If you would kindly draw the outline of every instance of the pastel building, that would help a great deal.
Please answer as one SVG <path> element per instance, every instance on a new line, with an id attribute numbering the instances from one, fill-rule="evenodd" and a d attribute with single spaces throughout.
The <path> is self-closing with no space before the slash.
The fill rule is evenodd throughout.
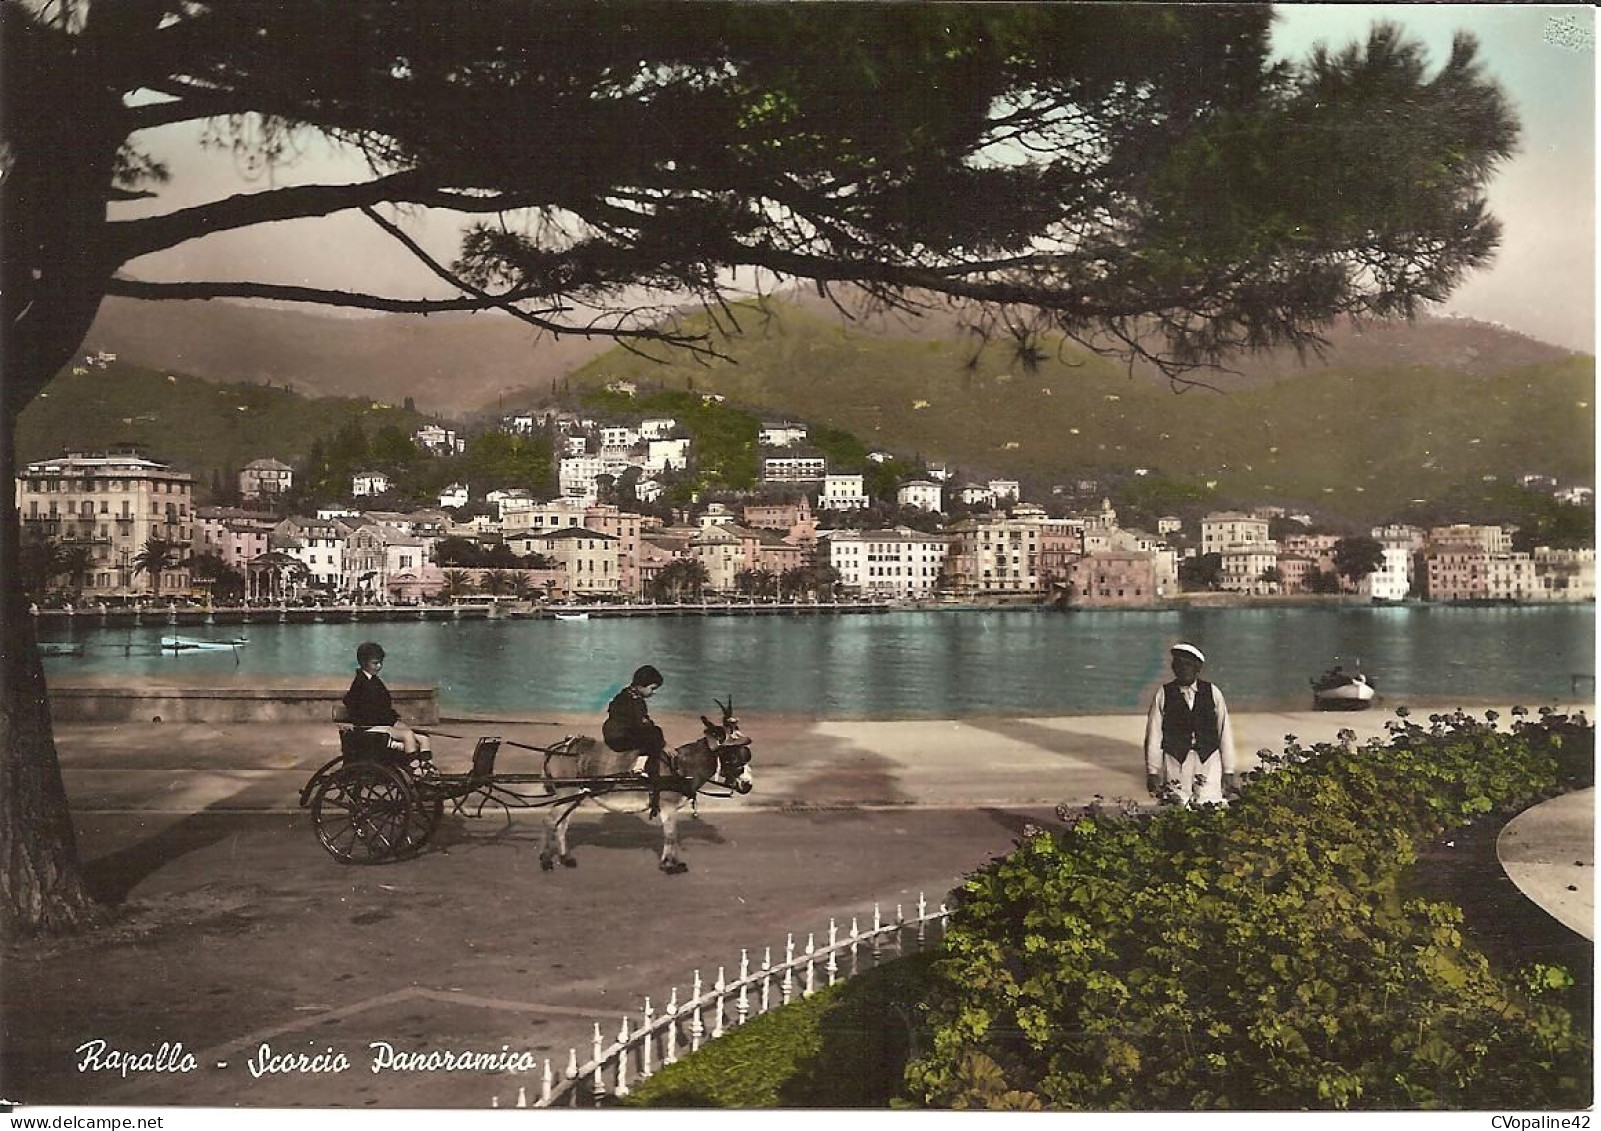
<path id="1" fill-rule="evenodd" d="M 904 527 L 890 529 L 828 531 L 821 537 L 827 544 L 828 562 L 840 575 L 841 583 L 847 591 L 870 597 L 914 598 L 931 596 L 938 590 L 952 540 L 948 535 L 926 534 Z"/>
<path id="2" fill-rule="evenodd" d="M 78 452 L 25 465 L 16 474 L 15 499 L 24 534 L 47 538 L 65 546 L 86 548 L 90 566 L 77 580 L 86 596 L 97 597 L 180 593 L 189 590 L 190 578 L 187 567 L 178 563 L 152 577 L 134 569 L 134 561 L 152 538 L 175 547 L 174 559 L 179 562 L 188 557 L 194 540 L 193 475 L 140 456 L 132 449 L 108 454 Z"/>

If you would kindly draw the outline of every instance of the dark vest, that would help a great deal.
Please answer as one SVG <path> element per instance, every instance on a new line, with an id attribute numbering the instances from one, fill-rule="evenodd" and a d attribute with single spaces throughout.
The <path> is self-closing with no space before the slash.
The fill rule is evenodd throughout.
<path id="1" fill-rule="evenodd" d="M 1175 680 L 1165 685 L 1162 724 L 1162 751 L 1181 761 L 1193 748 L 1204 762 L 1220 749 L 1220 735 L 1216 706 L 1211 683 L 1197 679 L 1194 707 L 1187 706 L 1179 683 Z"/>

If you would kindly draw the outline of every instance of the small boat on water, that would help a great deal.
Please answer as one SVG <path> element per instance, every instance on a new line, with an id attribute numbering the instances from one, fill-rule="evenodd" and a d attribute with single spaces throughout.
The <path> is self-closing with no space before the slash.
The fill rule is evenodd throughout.
<path id="1" fill-rule="evenodd" d="M 40 655 L 44 657 L 82 657 L 85 653 L 85 647 L 84 643 L 40 641 L 37 646 Z"/>
<path id="2" fill-rule="evenodd" d="M 162 650 L 175 652 L 233 650 L 248 644 L 248 638 L 239 637 L 228 640 L 208 640 L 173 636 L 162 638 L 160 646 Z"/>
<path id="3" fill-rule="evenodd" d="M 587 621 L 590 615 L 586 612 L 556 612 L 553 614 L 555 619 L 565 621 Z"/>
<path id="4" fill-rule="evenodd" d="M 1359 710 L 1370 706 L 1376 698 L 1376 684 L 1358 667 L 1348 671 L 1338 664 L 1311 681 L 1315 710 Z"/>

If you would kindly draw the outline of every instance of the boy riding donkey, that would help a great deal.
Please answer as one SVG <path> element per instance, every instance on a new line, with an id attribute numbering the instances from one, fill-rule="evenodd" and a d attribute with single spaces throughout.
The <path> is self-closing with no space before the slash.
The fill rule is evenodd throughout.
<path id="1" fill-rule="evenodd" d="M 656 667 L 647 664 L 635 670 L 630 683 L 611 700 L 602 733 L 606 747 L 617 752 L 639 751 L 643 756 L 643 772 L 652 782 L 649 813 L 651 818 L 659 817 L 660 785 L 666 758 L 665 735 L 649 716 L 648 701 L 665 680 Z"/>

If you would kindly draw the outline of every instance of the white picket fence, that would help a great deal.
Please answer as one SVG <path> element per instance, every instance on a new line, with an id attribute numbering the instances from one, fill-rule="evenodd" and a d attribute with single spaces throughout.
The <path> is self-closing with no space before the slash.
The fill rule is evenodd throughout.
<path id="1" fill-rule="evenodd" d="M 804 947 L 797 951 L 794 932 L 787 935 L 783 961 L 774 964 L 772 946 L 765 947 L 760 963 L 753 968 L 749 949 L 741 949 L 738 978 L 728 982 L 725 966 L 719 966 L 715 981 L 706 989 L 700 969 L 694 972 L 687 998 L 681 1003 L 676 985 L 659 1014 L 647 996 L 638 1015 L 623 1015 L 615 1039 L 607 1046 L 601 1023 L 595 1022 L 590 1060 L 580 1064 L 577 1051 L 571 1048 L 565 1069 L 558 1074 L 546 1058 L 536 1098 L 530 1099 L 527 1085 L 519 1086 L 512 1107 L 600 1106 L 610 1098 L 627 1097 L 635 1085 L 681 1057 L 769 1010 L 876 966 L 886 952 L 896 956 L 908 952 L 908 935 L 914 951 L 928 945 L 931 928 L 942 934 L 950 913 L 945 904 L 930 912 L 924 894 L 919 895 L 916 915 L 908 920 L 898 904 L 893 921 L 885 922 L 875 902 L 871 929 L 860 930 L 857 917 L 851 916 L 849 933 L 841 932 L 835 919 L 829 919 L 827 944 L 818 948 L 815 932 L 808 933 Z M 502 1107 L 499 1095 L 491 1097 L 491 1107 Z"/>

